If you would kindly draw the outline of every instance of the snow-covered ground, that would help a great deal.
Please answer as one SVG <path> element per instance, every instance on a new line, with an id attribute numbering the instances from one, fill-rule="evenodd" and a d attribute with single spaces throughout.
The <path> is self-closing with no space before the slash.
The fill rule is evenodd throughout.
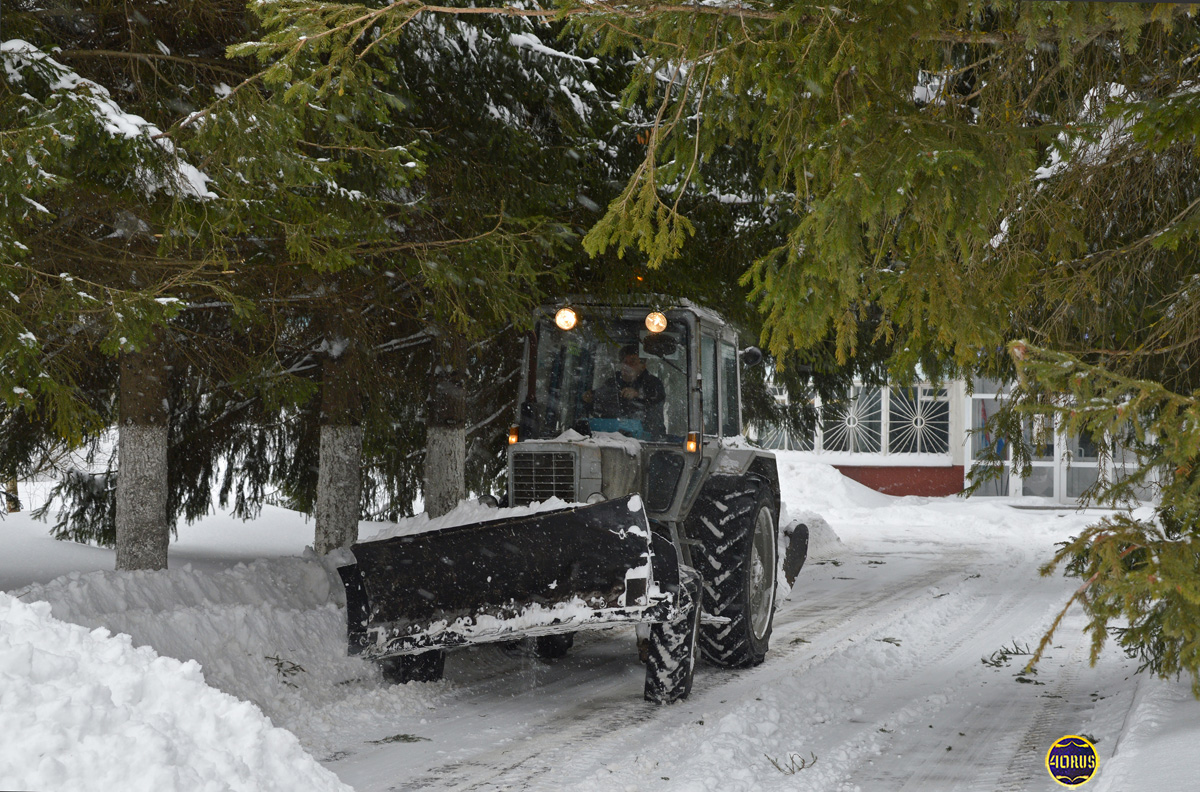
<path id="1" fill-rule="evenodd" d="M 0 564 L 0 606 L 0 729 L 0 789 L 338 789 L 339 781 L 358 790 L 868 790 L 1053 789 L 1043 761 L 1052 742 L 1066 734 L 1088 735 L 1101 755 L 1093 790 L 1192 788 L 1191 748 L 1200 740 L 1200 713 L 1185 681 L 1166 682 L 1134 674 L 1136 664 L 1111 647 L 1089 668 L 1081 613 L 1070 614 L 1036 675 L 1022 676 L 1023 650 L 1033 647 L 1077 581 L 1038 577 L 1037 568 L 1060 542 L 1098 515 L 1071 511 L 1019 509 L 1009 500 L 894 498 L 873 492 L 800 455 L 779 455 L 785 502 L 793 516 L 812 511 L 829 522 L 791 595 L 777 614 L 771 652 L 762 667 L 737 672 L 701 667 L 690 699 L 657 708 L 641 701 L 643 675 L 629 630 L 581 634 L 568 658 L 544 662 L 525 647 L 483 646 L 449 654 L 444 682 L 386 686 L 373 666 L 345 656 L 344 617 L 337 578 L 306 550 L 313 526 L 293 513 L 271 508 L 248 524 L 220 515 L 181 528 L 165 573 L 114 573 L 112 552 L 46 539 L 46 527 L 20 513 L 0 522 L 5 551 Z M 363 526 L 364 538 L 390 526 Z"/>

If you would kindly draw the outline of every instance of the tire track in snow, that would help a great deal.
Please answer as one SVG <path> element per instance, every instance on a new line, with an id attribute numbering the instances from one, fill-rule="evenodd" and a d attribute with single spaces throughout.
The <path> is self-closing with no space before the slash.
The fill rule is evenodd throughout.
<path id="1" fill-rule="evenodd" d="M 937 660 L 915 673 L 896 678 L 903 683 L 909 698 L 893 711 L 907 722 L 880 752 L 880 760 L 863 754 L 846 771 L 842 782 L 857 784 L 865 790 L 995 790 L 1010 791 L 1038 788 L 1045 771 L 1040 762 L 1052 741 L 1078 727 L 1080 707 L 1066 703 L 1084 698 L 1075 681 L 1084 645 L 1082 633 L 1068 625 L 1061 627 L 1069 653 L 1050 693 L 1040 682 L 1021 685 L 1010 678 L 1022 663 L 1020 656 L 999 676 L 986 665 L 972 663 L 970 655 L 987 656 L 988 642 L 1014 627 L 1013 633 L 1029 631 L 1028 606 L 1037 607 L 1042 600 L 1030 590 L 1007 592 L 999 604 L 984 598 L 972 614 L 982 608 L 992 608 L 986 617 L 961 629 L 959 637 L 937 653 Z"/>
<path id="2" fill-rule="evenodd" d="M 918 574 L 914 577 L 892 582 L 881 589 L 850 599 L 840 592 L 833 599 L 823 598 L 805 603 L 798 609 L 784 607 L 777 615 L 767 664 L 806 651 L 813 653 L 792 670 L 797 673 L 826 660 L 849 645 L 877 631 L 883 622 L 890 622 L 928 605 L 928 601 L 917 596 L 949 578 L 956 578 L 971 569 L 980 556 L 978 552 L 960 552 L 940 558 L 942 565 Z M 809 647 L 795 642 L 803 631 L 811 631 L 813 638 L 805 638 Z M 781 636 L 792 639 L 782 646 L 775 644 Z M 813 621 L 804 621 L 805 617 L 813 617 Z"/>
<path id="3" fill-rule="evenodd" d="M 1030 707 L 1029 696 L 1002 694 L 982 708 L 971 700 L 972 692 L 981 684 L 979 675 L 989 671 L 977 658 L 987 655 L 1001 626 L 1023 627 L 1020 607 L 1028 598 L 1010 591 L 997 603 L 990 598 L 982 598 L 960 618 L 951 642 L 935 647 L 931 661 L 895 678 L 894 684 L 905 691 L 905 698 L 890 702 L 870 728 L 881 731 L 889 723 L 895 735 L 880 746 L 880 761 L 865 755 L 846 772 L 846 780 L 863 784 L 865 789 L 881 789 L 915 792 L 933 789 L 974 789 L 981 775 L 993 777 L 997 755 L 1007 755 L 1006 748 L 1019 738 L 1008 725 Z M 1009 684 L 1008 676 L 986 681 L 996 686 Z"/>
<path id="4" fill-rule="evenodd" d="M 423 775 L 389 788 L 401 792 L 435 788 L 449 792 L 458 792 L 511 789 L 528 789 L 536 779 L 559 770 L 567 763 L 588 763 L 603 753 L 605 739 L 612 735 L 657 720 L 661 715 L 660 708 L 641 702 L 632 702 L 623 694 L 620 699 L 582 715 L 577 712 L 561 712 L 547 722 L 538 725 L 532 734 L 523 735 L 521 742 L 500 747 L 431 770 Z"/>
<path id="5" fill-rule="evenodd" d="M 1024 619 L 1017 610 L 1028 599 L 1024 593 L 1007 589 L 975 591 L 961 584 L 975 575 L 961 579 L 959 586 L 934 598 L 965 591 L 968 599 L 959 606 L 957 599 L 938 604 L 922 597 L 903 610 L 890 609 L 887 614 L 888 631 L 902 636 L 907 648 L 898 665 L 886 667 L 894 672 L 878 678 L 879 659 L 857 652 L 844 658 L 848 664 L 862 664 L 861 678 L 868 679 L 876 672 L 875 684 L 840 692 L 838 707 L 856 714 L 846 722 L 837 715 L 827 723 L 816 724 L 805 736 L 805 750 L 827 758 L 817 788 L 823 789 L 865 783 L 864 789 L 899 790 L 909 772 L 894 773 L 889 762 L 876 766 L 874 757 L 904 736 L 908 728 L 945 707 L 954 690 L 953 680 L 990 648 L 996 626 L 1024 627 Z M 945 576 L 960 576 L 978 567 L 979 554 L 971 553 L 958 557 Z M 932 629 L 921 620 L 940 611 L 946 622 Z M 857 643 L 882 631 L 877 628 L 856 631 Z M 961 788 L 961 784 L 922 786 L 919 780 L 911 789 Z M 902 765 L 912 767 L 911 752 L 903 749 Z M 878 787 L 863 779 L 873 775 L 880 781 Z M 897 738 L 881 736 L 898 731 Z M 917 756 L 931 754 L 927 751 L 918 751 Z"/>
<path id="6" fill-rule="evenodd" d="M 1043 697 L 1043 705 L 1029 716 L 1029 722 L 1006 768 L 995 788 L 999 792 L 1021 792 L 1034 786 L 1036 781 L 1045 780 L 1048 774 L 1042 760 L 1053 743 L 1066 734 L 1081 732 L 1079 717 L 1072 719 L 1071 714 L 1079 715 L 1085 708 L 1073 703 L 1081 700 L 1084 695 L 1078 684 L 1078 670 L 1084 662 L 1087 646 L 1081 625 L 1064 623 L 1060 628 L 1059 637 L 1073 645 L 1056 681 L 1053 694 Z"/>

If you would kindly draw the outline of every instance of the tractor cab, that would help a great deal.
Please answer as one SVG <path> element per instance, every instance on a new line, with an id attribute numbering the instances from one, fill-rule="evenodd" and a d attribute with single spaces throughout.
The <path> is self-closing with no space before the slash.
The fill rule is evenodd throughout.
<path id="1" fill-rule="evenodd" d="M 636 493 L 644 496 L 651 518 L 675 522 L 721 445 L 720 439 L 740 436 L 739 371 L 736 331 L 715 313 L 691 305 L 664 310 L 648 307 L 577 304 L 544 311 L 528 337 L 519 403 L 519 423 L 510 434 L 510 504 L 515 506 L 557 497 L 570 502 L 589 502 Z"/>

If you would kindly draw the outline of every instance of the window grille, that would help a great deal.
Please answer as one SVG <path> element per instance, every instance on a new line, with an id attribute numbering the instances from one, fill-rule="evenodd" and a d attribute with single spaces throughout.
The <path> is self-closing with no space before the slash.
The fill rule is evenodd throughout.
<path id="1" fill-rule="evenodd" d="M 822 405 L 822 427 L 823 451 L 862 453 L 879 453 L 882 449 L 882 397 L 880 388 L 853 387 L 847 401 Z"/>
<path id="2" fill-rule="evenodd" d="M 890 453 L 908 453 L 937 454 L 948 453 L 950 449 L 949 435 L 950 431 L 949 400 L 946 390 L 921 386 L 908 388 L 893 388 L 889 395 L 888 426 L 888 449 Z"/>

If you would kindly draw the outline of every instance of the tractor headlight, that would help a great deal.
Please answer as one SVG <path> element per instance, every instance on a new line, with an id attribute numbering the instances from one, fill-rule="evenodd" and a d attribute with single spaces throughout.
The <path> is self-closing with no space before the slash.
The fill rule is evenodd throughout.
<path id="1" fill-rule="evenodd" d="M 558 310 L 555 316 L 555 324 L 561 329 L 568 332 L 576 326 L 578 318 L 576 312 L 571 308 L 565 307 Z"/>
<path id="2" fill-rule="evenodd" d="M 662 333 L 667 327 L 667 319 L 663 313 L 657 311 L 653 311 L 646 316 L 645 325 L 651 333 Z"/>

